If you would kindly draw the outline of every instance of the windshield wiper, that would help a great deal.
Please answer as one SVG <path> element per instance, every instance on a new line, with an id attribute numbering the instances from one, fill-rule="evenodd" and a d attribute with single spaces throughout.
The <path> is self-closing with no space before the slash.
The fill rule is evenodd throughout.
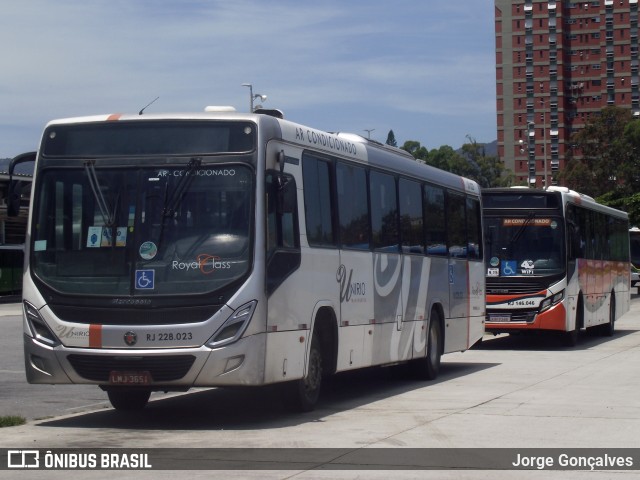
<path id="1" fill-rule="evenodd" d="M 194 174 L 200 167 L 202 159 L 198 157 L 194 157 L 189 162 L 182 177 L 181 177 L 172 193 L 170 198 L 167 198 L 166 189 L 165 192 L 165 197 L 164 206 L 162 214 L 162 220 L 158 237 L 158 248 L 162 243 L 164 234 L 166 219 L 174 217 L 183 197 L 193 180 Z M 168 189 L 168 183 L 164 186 Z"/>
<path id="2" fill-rule="evenodd" d="M 517 243 L 524 232 L 531 222 L 536 216 L 534 212 L 530 212 L 518 230 L 511 239 L 509 243 L 510 250 Z"/>
<path id="3" fill-rule="evenodd" d="M 115 226 L 115 214 L 114 209 L 110 209 L 108 206 L 97 177 L 95 169 L 95 160 L 89 160 L 84 163 L 86 173 L 97 204 L 100 210 L 105 226 L 111 228 Z"/>
<path id="4" fill-rule="evenodd" d="M 200 167 L 202 159 L 198 157 L 195 157 L 190 160 L 183 174 L 171 195 L 171 197 L 165 200 L 165 205 L 162 214 L 164 218 L 173 217 L 182 200 L 184 194 L 188 189 L 193 180 L 194 174 Z"/>

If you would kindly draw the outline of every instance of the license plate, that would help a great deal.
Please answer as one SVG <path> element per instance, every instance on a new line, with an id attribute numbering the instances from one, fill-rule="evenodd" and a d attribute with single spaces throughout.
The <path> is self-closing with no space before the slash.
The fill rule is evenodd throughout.
<path id="1" fill-rule="evenodd" d="M 511 321 L 511 316 L 509 315 L 490 315 L 489 320 L 489 322 L 496 323 L 507 323 Z"/>
<path id="2" fill-rule="evenodd" d="M 149 385 L 151 382 L 151 374 L 147 371 L 135 372 L 131 372 L 111 371 L 109 378 L 109 383 L 113 385 Z"/>

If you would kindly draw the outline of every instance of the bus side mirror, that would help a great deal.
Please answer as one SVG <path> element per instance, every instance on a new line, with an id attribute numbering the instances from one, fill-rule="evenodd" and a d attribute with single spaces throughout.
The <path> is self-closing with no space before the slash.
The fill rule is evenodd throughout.
<path id="1" fill-rule="evenodd" d="M 7 207 L 7 217 L 17 217 L 19 214 L 21 197 L 22 187 L 22 182 L 14 180 L 11 180 L 9 184 L 8 190 Z"/>
<path id="2" fill-rule="evenodd" d="M 19 215 L 23 182 L 19 180 L 14 180 L 13 177 L 14 171 L 16 166 L 22 163 L 31 162 L 35 162 L 36 156 L 36 152 L 26 152 L 15 157 L 10 161 L 9 168 L 9 183 L 7 199 L 7 215 L 10 217 L 15 217 Z"/>
<path id="3" fill-rule="evenodd" d="M 286 159 L 285 155 L 284 150 L 281 150 L 278 154 L 278 156 L 277 161 L 279 166 L 279 170 L 281 174 L 285 171 L 284 170 Z"/>

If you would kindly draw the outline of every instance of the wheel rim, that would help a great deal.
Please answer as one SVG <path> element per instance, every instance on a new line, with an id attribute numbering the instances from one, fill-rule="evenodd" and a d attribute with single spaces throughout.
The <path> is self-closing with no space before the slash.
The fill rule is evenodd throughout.
<path id="1" fill-rule="evenodd" d="M 308 396 L 312 396 L 318 389 L 320 385 L 321 379 L 321 360 L 320 353 L 316 349 L 312 349 L 310 355 L 309 369 L 304 381 L 304 386 L 305 392 Z"/>
<path id="2" fill-rule="evenodd" d="M 439 350 L 439 336 L 438 327 L 437 323 L 434 323 L 429 330 L 429 349 L 428 356 L 429 354 L 430 363 L 435 366 L 439 363 L 439 357 L 440 359 Z"/>

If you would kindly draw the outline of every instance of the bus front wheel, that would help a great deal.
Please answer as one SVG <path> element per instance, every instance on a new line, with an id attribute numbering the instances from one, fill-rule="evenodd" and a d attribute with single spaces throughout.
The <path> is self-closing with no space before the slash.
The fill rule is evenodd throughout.
<path id="1" fill-rule="evenodd" d="M 575 347 L 578 343 L 580 328 L 584 321 L 584 302 L 581 294 L 580 293 L 578 301 L 576 312 L 575 325 L 573 330 L 569 331 L 563 332 L 562 336 L 563 344 L 568 347 Z"/>
<path id="2" fill-rule="evenodd" d="M 151 392 L 148 390 L 110 389 L 107 392 L 110 402 L 116 410 L 125 411 L 130 411 L 141 410 L 147 405 Z"/>
<path id="3" fill-rule="evenodd" d="M 323 362 L 322 356 L 321 343 L 317 335 L 313 335 L 309 355 L 307 374 L 302 378 L 284 385 L 285 402 L 291 410 L 299 412 L 309 412 L 314 410 L 319 398 L 321 388 L 323 372 L 322 366 Z"/>

